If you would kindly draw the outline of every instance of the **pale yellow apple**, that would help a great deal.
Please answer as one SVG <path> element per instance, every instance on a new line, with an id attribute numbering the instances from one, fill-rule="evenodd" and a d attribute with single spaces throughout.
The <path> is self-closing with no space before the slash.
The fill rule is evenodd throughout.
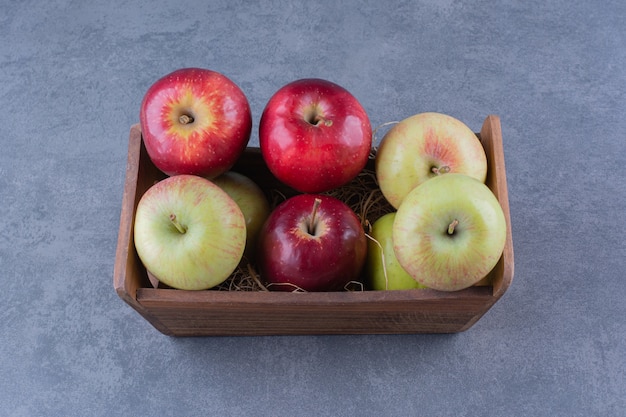
<path id="1" fill-rule="evenodd" d="M 475 133 L 465 124 L 452 116 L 433 112 L 427 112 L 414 115 L 403 120 L 390 129 L 382 139 L 376 155 L 375 163 L 376 175 L 381 191 L 390 204 L 397 209 L 407 194 L 414 188 L 430 178 L 448 173 L 462 173 L 484 182 L 486 178 L 487 162 L 485 151 Z"/>
<path id="2" fill-rule="evenodd" d="M 184 290 L 204 290 L 220 284 L 228 278 L 238 265 L 245 249 L 246 232 L 244 216 L 235 202 L 221 189 L 207 179 L 192 175 L 176 175 L 165 179 L 150 187 L 141 197 L 136 210 L 134 228 L 134 241 L 138 256 L 148 271 L 159 281 L 171 287 Z"/>
<path id="3" fill-rule="evenodd" d="M 253 260 L 258 234 L 270 212 L 270 206 L 266 196 L 262 189 L 252 180 L 248 177 L 235 171 L 229 171 L 212 180 L 212 181 L 229 195 L 237 204 L 244 215 L 246 226 L 246 247 L 244 255 L 249 260 Z"/>
<path id="4" fill-rule="evenodd" d="M 450 173 L 424 182 L 409 193 L 398 209 L 393 226 L 392 236 L 394 244 L 394 250 L 400 264 L 414 279 L 430 288 L 445 291 L 456 291 L 472 286 L 484 278 L 494 267 L 502 255 L 506 238 L 506 220 L 501 206 L 492 191 L 483 183 L 471 177 L 462 174 Z"/>
<path id="5" fill-rule="evenodd" d="M 419 283 L 406 272 L 399 263 L 394 253 L 392 237 L 392 228 L 396 213 L 392 212 L 385 215 L 376 220 L 373 225 L 368 242 L 367 273 L 370 286 L 374 290 L 398 290 L 420 288 L 425 288 L 425 286 Z"/>

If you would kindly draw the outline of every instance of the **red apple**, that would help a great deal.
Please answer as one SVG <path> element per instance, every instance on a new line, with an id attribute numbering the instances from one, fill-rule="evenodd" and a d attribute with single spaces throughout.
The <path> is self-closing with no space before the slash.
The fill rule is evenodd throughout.
<path id="1" fill-rule="evenodd" d="M 343 185 L 351 180 L 364 168 L 371 150 L 372 132 L 371 126 L 367 113 L 354 96 L 341 86 L 325 80 L 317 79 L 301 79 L 285 85 L 272 96 L 262 113 L 259 129 L 259 141 L 262 154 L 270 171 L 282 182 L 303 193 L 321 193 Z"/>
<path id="2" fill-rule="evenodd" d="M 261 230 L 257 253 L 257 260 L 261 275 L 272 290 L 293 291 L 299 289 L 307 291 L 326 291 L 341 290 L 347 283 L 358 279 L 366 258 L 367 248 L 367 241 L 359 219 L 347 205 L 336 198 L 323 195 L 299 194 L 285 201 L 275 208 Z"/>
<path id="3" fill-rule="evenodd" d="M 140 122 L 146 149 L 155 166 L 169 175 L 190 174 L 213 178 L 226 171 L 233 165 L 245 148 L 250 138 L 252 123 L 250 107 L 247 98 L 239 87 L 224 75 L 207 69 L 195 68 L 183 68 L 166 75 L 154 83 L 147 91 L 141 104 Z"/>

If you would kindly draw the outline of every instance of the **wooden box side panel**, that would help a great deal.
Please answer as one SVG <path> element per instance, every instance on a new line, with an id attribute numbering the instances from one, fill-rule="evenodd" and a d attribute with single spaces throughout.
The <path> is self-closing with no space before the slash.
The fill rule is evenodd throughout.
<path id="1" fill-rule="evenodd" d="M 475 287 L 465 292 L 463 297 L 433 291 L 429 296 L 426 292 L 404 291 L 352 293 L 312 293 L 302 294 L 256 293 L 252 296 L 240 293 L 221 294 L 213 292 L 201 297 L 172 290 L 157 295 L 154 289 L 141 288 L 138 293 L 138 298 L 144 307 L 175 336 L 275 335 L 284 334 L 298 335 L 315 334 L 364 334 L 453 333 L 465 330 L 486 312 L 493 298 L 489 287 Z"/>
<path id="2" fill-rule="evenodd" d="M 489 115 L 484 122 L 479 137 L 484 148 L 489 162 L 489 168 L 486 183 L 496 196 L 504 212 L 507 227 L 505 246 L 501 259 L 491 273 L 494 278 L 492 281 L 493 289 L 493 294 L 496 300 L 501 297 L 512 283 L 514 271 L 514 263 L 513 246 L 506 172 L 500 120 L 498 116 L 494 115 Z"/>
<path id="3" fill-rule="evenodd" d="M 141 133 L 138 126 L 132 126 L 130 132 L 125 182 L 120 218 L 120 222 L 116 252 L 116 260 L 114 266 L 114 287 L 119 296 L 132 306 L 135 301 L 135 294 L 141 283 L 134 279 L 137 275 L 138 261 L 134 255 L 134 246 L 132 232 L 133 227 L 135 202 L 137 194 L 139 169 L 141 163 L 140 159 Z"/>
<path id="4" fill-rule="evenodd" d="M 150 161 L 143 145 L 140 126 L 137 124 L 130 127 L 128 156 L 124 191 L 122 199 L 122 207 L 120 215 L 120 222 L 113 276 L 114 288 L 119 297 L 147 319 L 155 327 L 164 333 L 171 333 L 169 329 L 161 323 L 145 308 L 137 300 L 137 292 L 139 288 L 149 286 L 149 282 L 145 268 L 136 254 L 133 237 L 134 215 L 139 199 L 156 180 L 165 177 L 162 173 L 156 169 Z"/>

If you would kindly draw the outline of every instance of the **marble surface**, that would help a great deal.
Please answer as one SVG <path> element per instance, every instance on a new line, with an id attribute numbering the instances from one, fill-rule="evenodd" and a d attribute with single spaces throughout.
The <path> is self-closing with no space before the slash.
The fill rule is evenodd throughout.
<path id="1" fill-rule="evenodd" d="M 626 249 L 624 214 L 626 210 L 626 34 L 624 1 L 398 1 L 380 2 L 182 1 L 27 1 L 16 4 L 0 0 L 0 402 L 3 416 L 410 416 L 626 416 Z M 258 144 L 258 119 L 267 100 L 283 84 L 302 77 L 327 78 L 349 89 L 367 109 L 374 126 L 424 111 L 438 111 L 454 115 L 478 131 L 486 114 L 498 114 L 502 120 L 515 253 L 515 278 L 507 294 L 468 332 L 452 335 L 171 338 L 161 334 L 114 294 L 112 277 L 125 169 L 129 126 L 138 121 L 139 104 L 147 87 L 163 74 L 190 65 L 220 70 L 240 85 L 249 98 L 255 120 L 250 144 Z"/>

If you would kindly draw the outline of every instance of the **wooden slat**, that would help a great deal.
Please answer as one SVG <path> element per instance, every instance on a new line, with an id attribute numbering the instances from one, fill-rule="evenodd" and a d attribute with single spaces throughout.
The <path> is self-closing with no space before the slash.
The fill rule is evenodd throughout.
<path id="1" fill-rule="evenodd" d="M 184 292 L 173 290 L 139 289 L 138 300 L 155 317 L 178 336 L 304 334 L 322 334 L 447 333 L 463 331 L 473 318 L 483 314 L 492 297 L 490 287 L 474 287 L 464 291 L 463 295 L 429 290 L 415 291 L 374 291 L 354 293 L 339 292 L 333 293 L 272 293 L 262 292 L 251 294 L 240 292 Z"/>
<path id="2" fill-rule="evenodd" d="M 514 260 L 512 234 L 505 163 L 500 118 L 495 115 L 489 115 L 484 122 L 479 137 L 487 155 L 489 166 L 486 183 L 494 193 L 498 199 L 505 215 L 506 225 L 507 229 L 505 246 L 502 257 L 492 272 L 492 275 L 498 278 L 493 282 L 494 292 L 494 297 L 500 298 L 512 283 L 514 272 Z"/>

